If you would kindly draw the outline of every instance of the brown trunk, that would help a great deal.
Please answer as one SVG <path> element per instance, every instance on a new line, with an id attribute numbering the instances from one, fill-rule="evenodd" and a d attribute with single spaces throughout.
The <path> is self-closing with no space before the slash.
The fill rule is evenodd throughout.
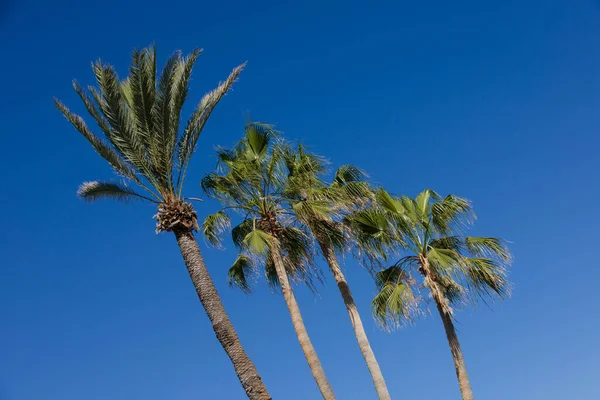
<path id="1" fill-rule="evenodd" d="M 237 375 L 249 399 L 256 400 L 268 400 L 272 399 L 265 386 L 255 366 L 245 352 L 230 320 L 222 304 L 216 289 L 202 258 L 198 245 L 192 232 L 188 229 L 176 229 L 174 232 L 191 279 L 201 302 L 213 326 L 214 331 L 218 339 L 233 363 Z"/>
<path id="2" fill-rule="evenodd" d="M 422 265 L 424 269 L 426 283 L 430 288 L 431 293 L 443 323 L 453 358 L 458 381 L 463 400 L 474 400 L 468 376 L 464 359 L 458 338 L 454 326 L 452 319 L 452 312 L 437 283 L 432 277 L 427 260 L 422 258 Z"/>
<path id="3" fill-rule="evenodd" d="M 273 240 L 270 244 L 270 249 L 274 264 L 281 287 L 283 296 L 285 300 L 292 319 L 293 325 L 302 349 L 306 358 L 313 376 L 324 399 L 327 400 L 335 400 L 335 395 L 328 381 L 324 371 L 309 337 L 301 315 L 300 310 L 288 278 L 278 245 Z"/>
<path id="4" fill-rule="evenodd" d="M 334 278 L 341 294 L 352 324 L 358 344 L 372 377 L 379 400 L 389 400 L 390 396 L 379 365 L 371 348 L 358 311 L 353 299 L 351 292 L 339 265 L 334 250 L 329 246 L 320 242 L 321 249 L 334 276 Z"/>

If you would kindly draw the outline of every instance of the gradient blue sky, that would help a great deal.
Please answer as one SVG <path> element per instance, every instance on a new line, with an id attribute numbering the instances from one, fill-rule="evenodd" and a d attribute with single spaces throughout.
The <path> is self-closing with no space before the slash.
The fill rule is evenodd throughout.
<path id="1" fill-rule="evenodd" d="M 458 328 L 476 398 L 488 400 L 524 399 L 600 399 L 598 262 L 595 230 L 598 223 L 600 98 L 600 3 L 591 0 L 422 2 L 286 1 L 169 2 L 149 0 L 132 2 L 34 1 L 3 2 L 0 10 L 1 88 L 0 103 L 0 151 L 2 229 L 0 235 L 0 400 L 131 400 L 241 399 L 244 395 L 228 359 L 217 342 L 192 287 L 172 236 L 154 234 L 153 206 L 142 204 L 128 206 L 109 202 L 85 204 L 74 195 L 80 181 L 112 177 L 110 169 L 52 106 L 52 95 L 82 111 L 69 82 L 74 78 L 92 84 L 91 61 L 101 57 L 125 73 L 131 49 L 155 42 L 162 61 L 175 49 L 205 48 L 192 82 L 190 107 L 237 64 L 249 60 L 236 88 L 217 108 L 202 137 L 188 181 L 187 194 L 199 194 L 198 180 L 214 166 L 214 145 L 231 145 L 242 133 L 245 113 L 269 122 L 338 164 L 356 163 L 393 192 L 414 195 L 426 187 L 471 198 L 480 219 L 473 233 L 503 237 L 514 242 L 513 298 L 490 309 L 465 310 L 458 314 Z M 296 340 L 283 299 L 258 284 L 254 295 L 246 296 L 227 287 L 226 270 L 236 256 L 234 250 L 216 251 L 201 244 L 209 267 L 238 333 L 275 399 L 316 399 L 320 397 Z M 390 334 L 377 330 L 368 313 L 374 290 L 368 275 L 348 259 L 347 274 L 393 399 L 459 399 L 452 362 L 440 321 L 432 316 L 405 330 Z M 328 278 L 316 297 L 303 287 L 297 291 L 305 322 L 339 399 L 372 399 L 376 397 L 335 284 Z M 200 214 L 215 212 L 217 204 L 204 202 Z"/>

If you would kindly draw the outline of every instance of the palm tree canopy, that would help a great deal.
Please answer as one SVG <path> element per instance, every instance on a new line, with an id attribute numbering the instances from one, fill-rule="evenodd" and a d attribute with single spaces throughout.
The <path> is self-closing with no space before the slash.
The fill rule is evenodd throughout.
<path id="1" fill-rule="evenodd" d="M 128 76 L 121 80 L 112 66 L 99 61 L 92 64 L 97 86 L 84 88 L 74 81 L 73 86 L 90 116 L 102 133 L 102 137 L 93 132 L 82 117 L 72 112 L 58 99 L 54 100 L 56 106 L 69 121 L 90 143 L 99 155 L 105 159 L 119 176 L 123 178 L 121 182 L 95 181 L 82 184 L 77 194 L 86 201 L 93 201 L 100 198 L 109 198 L 121 200 L 141 199 L 163 204 L 179 203 L 183 201 L 182 191 L 187 169 L 199 137 L 214 108 L 235 82 L 245 65 L 237 66 L 224 82 L 215 89 L 204 95 L 188 120 L 182 126 L 180 115 L 188 94 L 190 77 L 195 63 L 202 51 L 195 50 L 185 57 L 178 51 L 169 58 L 161 72 L 157 72 L 156 46 L 134 51 Z M 138 189 L 131 188 L 127 183 L 133 183 Z"/>
<path id="2" fill-rule="evenodd" d="M 245 137 L 232 149 L 217 148 L 218 164 L 217 170 L 204 178 L 201 183 L 203 189 L 208 196 L 218 199 L 223 205 L 222 209 L 214 214 L 207 216 L 202 225 L 203 232 L 208 241 L 215 246 L 221 246 L 221 235 L 231 227 L 231 211 L 235 211 L 242 216 L 242 221 L 231 230 L 233 243 L 240 250 L 240 254 L 229 271 L 229 283 L 246 291 L 250 291 L 250 281 L 261 266 L 271 287 L 278 287 L 278 281 L 269 244 L 275 241 L 282 254 L 286 270 L 292 280 L 305 283 L 314 290 L 313 280 L 321 277 L 314 262 L 313 244 L 305 229 L 295 220 L 293 213 L 293 199 L 287 194 L 286 153 L 288 149 L 272 126 L 259 123 L 251 123 L 245 126 Z"/>
<path id="3" fill-rule="evenodd" d="M 219 199 L 226 208 L 205 218 L 203 229 L 205 236 L 212 245 L 221 247 L 221 234 L 231 228 L 229 210 L 236 210 L 244 216 L 243 221 L 231 230 L 234 244 L 243 251 L 229 271 L 230 282 L 249 292 L 248 275 L 255 271 L 258 254 L 266 269 L 268 281 L 276 286 L 277 281 L 269 254 L 268 241 L 277 235 L 281 247 L 286 254 L 285 261 L 291 277 L 299 281 L 306 280 L 313 289 L 311 277 L 320 277 L 314 266 L 313 251 L 315 237 L 341 252 L 348 244 L 348 235 L 343 221 L 343 215 L 364 205 L 365 199 L 373 198 L 372 192 L 366 181 L 366 174 L 352 165 L 343 165 L 335 172 L 332 183 L 327 183 L 322 177 L 329 172 L 327 160 L 308 151 L 301 144 L 294 148 L 285 142 L 271 126 L 252 122 L 246 126 L 244 138 L 231 150 L 221 148 L 217 150 L 219 162 L 217 172 L 209 175 L 202 180 L 202 187 L 209 196 Z"/>
<path id="4" fill-rule="evenodd" d="M 371 208 L 359 211 L 348 218 L 363 249 L 382 258 L 387 258 L 399 249 L 408 254 L 400 259 L 392 266 L 377 273 L 375 282 L 379 291 L 372 304 L 374 315 L 385 326 L 396 325 L 411 318 L 418 310 L 420 297 L 413 277 L 415 272 L 425 275 L 427 287 L 433 283 L 440 288 L 447 302 L 446 311 L 452 313 L 451 305 L 460 305 L 497 298 L 504 298 L 510 294 L 510 285 L 505 274 L 511 261 L 511 255 L 504 240 L 496 238 L 467 236 L 463 234 L 476 218 L 469 201 L 451 194 L 443 198 L 434 191 L 427 189 L 418 194 L 414 199 L 406 196 L 394 197 L 383 189 L 378 189 L 375 203 Z"/>
<path id="5" fill-rule="evenodd" d="M 326 160 L 314 154 L 308 152 L 301 144 L 296 150 L 290 148 L 284 153 L 287 168 L 288 180 L 284 193 L 290 200 L 292 211 L 297 221 L 309 229 L 317 240 L 341 252 L 351 245 L 350 236 L 347 231 L 348 226 L 343 223 L 344 217 L 347 213 L 355 212 L 365 207 L 373 197 L 373 192 L 367 180 L 367 175 L 357 167 L 348 164 L 340 166 L 335 172 L 330 183 L 326 182 L 323 177 L 328 171 Z"/>

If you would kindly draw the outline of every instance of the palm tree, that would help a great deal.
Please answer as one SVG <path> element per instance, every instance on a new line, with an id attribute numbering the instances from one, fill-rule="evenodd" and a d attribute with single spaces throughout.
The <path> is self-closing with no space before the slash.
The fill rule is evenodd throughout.
<path id="1" fill-rule="evenodd" d="M 90 143 L 97 153 L 109 163 L 122 181 L 95 181 L 82 183 L 77 195 L 89 202 L 104 198 L 123 201 L 142 200 L 156 204 L 158 208 L 156 230 L 174 233 L 191 279 L 200 300 L 213 326 L 215 334 L 233 363 L 237 375 L 249 399 L 272 399 L 254 365 L 245 352 L 224 308 L 204 262 L 194 235 L 198 227 L 196 211 L 182 194 L 186 172 L 200 134 L 214 108 L 237 79 L 245 64 L 236 67 L 225 81 L 203 97 L 184 127 L 180 130 L 180 114 L 188 93 L 191 71 L 202 50 L 195 50 L 185 58 L 179 51 L 170 57 L 161 73 L 157 76 L 156 47 L 133 51 L 131 67 L 127 78 L 120 80 L 113 67 L 97 60 L 92 66 L 99 88 L 89 87 L 87 91 L 77 83 L 72 83 L 87 111 L 103 133 L 104 139 L 93 133 L 84 120 L 55 98 L 55 105 L 67 119 Z M 137 191 L 126 183 L 137 185 Z"/>
<path id="2" fill-rule="evenodd" d="M 396 264 L 375 274 L 378 293 L 372 303 L 374 315 L 385 327 L 411 319 L 420 304 L 420 297 L 413 292 L 414 284 L 413 272 L 422 278 L 423 288 L 427 288 L 442 320 L 453 358 L 460 389 L 464 400 L 472 400 L 473 396 L 463 355 L 455 329 L 453 307 L 497 297 L 504 298 L 509 295 L 510 286 L 506 278 L 506 271 L 512 257 L 503 240 L 489 237 L 473 237 L 464 235 L 464 229 L 474 221 L 475 215 L 468 201 L 452 195 L 442 198 L 432 190 L 424 190 L 414 199 L 405 196 L 398 198 L 391 196 L 381 188 L 377 194 L 377 205 L 369 210 L 357 212 L 351 220 L 366 250 L 380 250 L 391 245 L 401 245 L 409 254 L 400 259 Z"/>
<path id="3" fill-rule="evenodd" d="M 284 173 L 283 152 L 275 131 L 268 125 L 252 123 L 246 126 L 245 136 L 233 150 L 218 149 L 219 170 L 206 176 L 202 182 L 202 187 L 208 195 L 221 201 L 224 206 L 222 210 L 207 217 L 203 224 L 203 230 L 208 240 L 215 246 L 220 246 L 220 234 L 231 227 L 228 211 L 237 211 L 243 215 L 243 221 L 232 229 L 233 242 L 242 251 L 229 271 L 229 283 L 250 292 L 249 277 L 262 264 L 269 284 L 280 287 L 291 317 L 295 331 L 313 376 L 324 399 L 331 400 L 335 397 L 315 350 L 310 340 L 289 279 L 312 285 L 312 279 L 319 276 L 314 264 L 312 243 L 306 232 L 296 225 L 287 203 L 288 199 L 283 194 L 287 181 Z"/>
<path id="4" fill-rule="evenodd" d="M 295 218 L 305 226 L 315 240 L 334 277 L 349 316 L 360 349 L 372 377 L 379 399 L 391 399 L 379 365 L 372 350 L 359 313 L 348 284 L 337 259 L 337 253 L 342 253 L 349 245 L 349 236 L 346 231 L 347 226 L 341 222 L 346 213 L 362 209 L 372 197 L 372 192 L 366 180 L 365 174 L 353 165 L 344 165 L 338 168 L 330 185 L 326 183 L 318 176 L 326 171 L 325 160 L 307 152 L 301 145 L 295 152 L 290 149 L 286 152 L 286 164 L 288 172 L 288 180 L 285 193 L 291 200 L 291 209 Z"/>

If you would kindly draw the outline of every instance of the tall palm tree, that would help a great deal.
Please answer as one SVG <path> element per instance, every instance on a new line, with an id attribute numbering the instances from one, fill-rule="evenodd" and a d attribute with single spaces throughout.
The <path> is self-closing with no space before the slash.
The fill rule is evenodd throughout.
<path id="1" fill-rule="evenodd" d="M 72 83 L 87 111 L 105 137 L 101 138 L 94 133 L 80 116 L 71 111 L 56 98 L 55 105 L 67 119 L 90 143 L 97 153 L 107 161 L 122 181 L 95 181 L 82 183 L 77 194 L 87 202 L 107 198 L 123 201 L 142 200 L 155 203 L 158 208 L 156 230 L 174 233 L 196 292 L 213 326 L 215 334 L 231 360 L 243 388 L 250 399 L 272 399 L 254 365 L 245 352 L 224 308 L 204 262 L 194 235 L 198 227 L 196 211 L 182 194 L 187 169 L 199 137 L 213 109 L 228 91 L 244 67 L 244 63 L 235 68 L 225 82 L 204 96 L 182 129 L 180 129 L 180 114 L 188 93 L 191 71 L 202 50 L 195 50 L 185 58 L 179 51 L 171 56 L 158 77 L 155 46 L 133 52 L 129 76 L 121 81 L 113 67 L 98 61 L 92 65 L 98 87 L 88 87 L 87 91 L 77 83 Z M 127 184 L 137 185 L 138 191 Z"/>
<path id="2" fill-rule="evenodd" d="M 424 190 L 415 198 L 391 196 L 381 188 L 377 194 L 377 206 L 365 211 L 360 211 L 353 216 L 353 223 L 362 238 L 365 248 L 373 248 L 374 244 L 382 248 L 392 245 L 401 245 L 409 254 L 400 259 L 392 266 L 376 274 L 376 283 L 379 291 L 372 303 L 374 315 L 386 326 L 410 319 L 421 304 L 413 274 L 422 277 L 423 288 L 427 288 L 442 320 L 450 347 L 463 400 L 472 400 L 473 396 L 462 351 L 454 325 L 454 312 L 452 307 L 497 298 L 504 298 L 509 295 L 510 285 L 506 278 L 506 271 L 511 259 L 511 255 L 504 241 L 498 238 L 464 236 L 464 230 L 475 220 L 475 214 L 467 200 L 451 195 L 442 198 L 432 190 Z"/>
<path id="3" fill-rule="evenodd" d="M 288 200 L 283 194 L 287 181 L 284 173 L 283 152 L 274 131 L 270 126 L 259 124 L 247 124 L 244 137 L 233 150 L 218 149 L 219 170 L 205 177 L 201 184 L 207 194 L 221 201 L 224 206 L 222 210 L 207 217 L 203 224 L 203 229 L 208 240 L 216 246 L 220 246 L 220 234 L 231 226 L 228 211 L 237 211 L 243 215 L 243 221 L 232 230 L 233 242 L 242 251 L 229 271 L 230 283 L 250 291 L 249 276 L 262 264 L 269 283 L 280 287 L 291 317 L 295 331 L 314 378 L 324 399 L 331 400 L 335 397 L 316 352 L 310 340 L 289 278 L 311 285 L 312 278 L 319 275 L 314 266 L 312 244 L 307 233 L 297 226 L 289 210 Z"/>
<path id="4" fill-rule="evenodd" d="M 337 254 L 342 253 L 349 245 L 349 236 L 346 231 L 347 226 L 342 223 L 344 216 L 348 213 L 364 208 L 373 196 L 365 175 L 361 170 L 351 165 L 343 165 L 336 170 L 332 184 L 328 184 L 319 177 L 326 171 L 326 164 L 323 159 L 307 152 L 301 145 L 297 150 L 288 149 L 285 154 L 288 178 L 285 195 L 290 197 L 291 207 L 294 217 L 306 227 L 316 242 L 334 277 L 349 316 L 360 349 L 372 377 L 379 399 L 391 399 L 382 372 L 371 347 L 349 286 L 337 259 Z"/>

